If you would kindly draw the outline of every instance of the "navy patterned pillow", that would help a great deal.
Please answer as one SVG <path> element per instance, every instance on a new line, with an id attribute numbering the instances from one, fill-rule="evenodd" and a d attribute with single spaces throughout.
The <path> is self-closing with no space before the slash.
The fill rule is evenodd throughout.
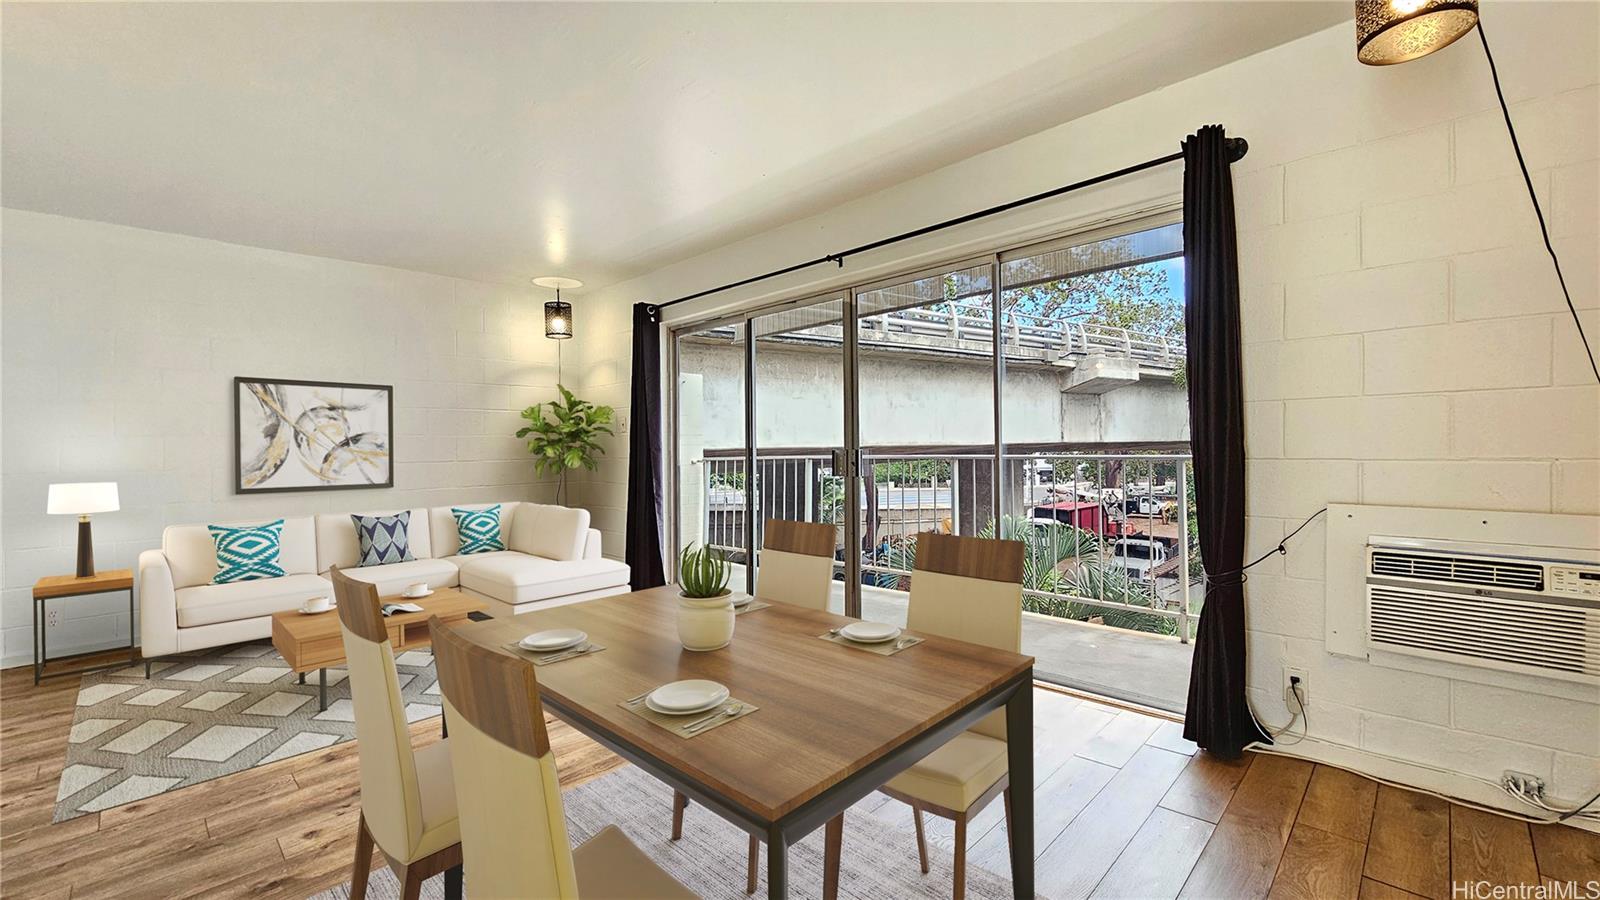
<path id="1" fill-rule="evenodd" d="M 410 511 L 404 511 L 390 516 L 351 516 L 357 530 L 360 546 L 358 566 L 363 567 L 412 561 L 416 558 L 410 552 L 408 534 Z"/>

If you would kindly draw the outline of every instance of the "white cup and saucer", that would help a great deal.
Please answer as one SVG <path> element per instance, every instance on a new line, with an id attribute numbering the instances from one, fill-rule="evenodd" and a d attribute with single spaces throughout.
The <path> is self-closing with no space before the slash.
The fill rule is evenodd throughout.
<path id="1" fill-rule="evenodd" d="M 401 596 L 407 599 L 417 599 L 431 595 L 434 592 L 426 582 L 416 582 L 407 586 L 402 593 Z"/>
<path id="2" fill-rule="evenodd" d="M 323 613 L 332 609 L 333 605 L 330 599 L 324 596 L 308 598 L 302 605 L 299 610 L 302 614 L 310 615 Z"/>

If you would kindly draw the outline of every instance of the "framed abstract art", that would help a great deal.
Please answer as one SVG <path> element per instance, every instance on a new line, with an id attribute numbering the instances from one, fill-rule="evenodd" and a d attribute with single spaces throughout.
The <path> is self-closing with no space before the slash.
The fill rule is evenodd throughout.
<path id="1" fill-rule="evenodd" d="M 393 388 L 388 385 L 361 384 L 238 377 L 234 379 L 236 494 L 294 491 L 392 487 Z"/>

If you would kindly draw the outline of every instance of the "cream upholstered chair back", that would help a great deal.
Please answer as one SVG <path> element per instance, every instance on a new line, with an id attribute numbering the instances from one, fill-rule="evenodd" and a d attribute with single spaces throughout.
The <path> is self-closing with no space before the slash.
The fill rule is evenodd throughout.
<path id="1" fill-rule="evenodd" d="M 557 771 L 547 735 L 532 664 L 469 641 L 435 618 L 430 623 L 436 665 L 448 724 L 464 864 L 474 896 L 562 898 L 578 897 L 573 858 L 566 829 Z"/>
<path id="2" fill-rule="evenodd" d="M 401 691 L 375 584 L 354 581 L 335 568 L 330 571 L 340 620 L 354 711 L 360 768 L 361 806 L 368 829 L 377 845 L 392 859 L 413 860 L 423 832 L 420 791 Z"/>
<path id="3" fill-rule="evenodd" d="M 826 610 L 832 590 L 837 527 L 829 524 L 767 519 L 764 526 L 764 544 L 758 556 L 756 595 L 762 599 L 781 602 L 818 610 Z"/>
<path id="4" fill-rule="evenodd" d="M 967 641 L 1020 653 L 1022 584 L 1024 545 L 1017 541 L 1005 541 L 926 532 L 918 535 L 916 557 L 912 574 L 907 626 L 911 630 Z M 997 711 L 976 724 L 971 730 L 992 737 L 1005 740 L 1004 711 Z"/>

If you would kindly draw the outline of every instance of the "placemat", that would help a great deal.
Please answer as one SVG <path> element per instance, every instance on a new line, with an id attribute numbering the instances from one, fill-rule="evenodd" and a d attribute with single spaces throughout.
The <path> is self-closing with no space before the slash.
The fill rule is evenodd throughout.
<path id="1" fill-rule="evenodd" d="M 541 666 L 570 659 L 579 658 L 603 651 L 606 647 L 590 641 L 585 645 L 588 649 L 580 654 L 572 653 L 578 648 L 568 648 L 560 651 L 538 652 L 528 650 L 520 646 L 519 642 L 513 642 L 504 646 L 522 657 L 531 661 L 537 666 Z"/>
<path id="2" fill-rule="evenodd" d="M 885 656 L 890 656 L 923 642 L 924 638 L 904 634 L 900 637 L 893 640 L 876 643 L 862 643 L 853 641 L 838 634 L 826 633 L 817 636 L 821 639 L 845 646 Z"/>
<path id="3" fill-rule="evenodd" d="M 772 604 L 757 599 L 753 599 L 742 608 L 736 608 L 736 615 L 743 615 L 743 614 L 771 607 Z"/>
<path id="4" fill-rule="evenodd" d="M 702 713 L 676 716 L 657 713 L 644 704 L 646 695 L 623 701 L 619 706 L 673 733 L 685 738 L 692 738 L 757 711 L 759 707 L 731 697 L 714 709 Z M 726 710 L 737 705 L 741 707 L 741 711 L 734 715 L 727 715 Z M 691 731 L 685 731 L 685 727 L 705 721 Z"/>

